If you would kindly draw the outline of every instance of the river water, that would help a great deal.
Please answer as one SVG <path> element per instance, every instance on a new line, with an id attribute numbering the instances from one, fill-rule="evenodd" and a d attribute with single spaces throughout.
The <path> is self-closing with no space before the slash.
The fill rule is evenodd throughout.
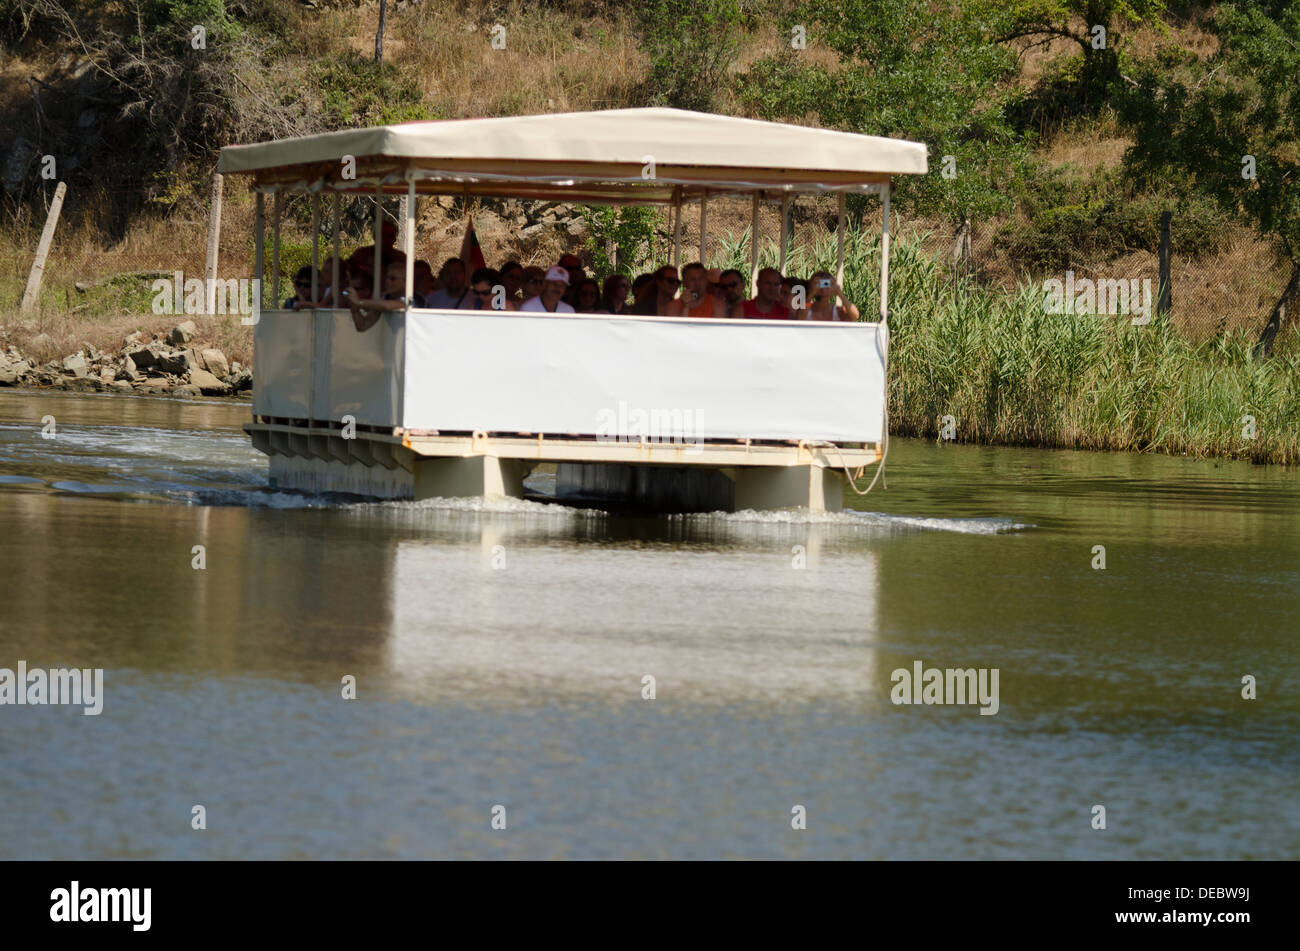
<path id="1" fill-rule="evenodd" d="M 892 443 L 886 490 L 850 500 L 856 511 L 813 518 L 778 513 L 649 518 L 617 517 L 532 502 L 362 503 L 269 490 L 265 462 L 240 430 L 248 404 L 0 390 L 0 668 L 104 668 L 101 715 L 73 706 L 0 705 L 0 858 L 674 857 L 997 858 L 1294 858 L 1300 846 L 1300 472 L 1163 457 Z M 997 705 L 893 704 L 893 670 L 924 667 L 998 670 Z M 1256 699 L 1242 698 L 1244 676 L 1255 677 Z"/>

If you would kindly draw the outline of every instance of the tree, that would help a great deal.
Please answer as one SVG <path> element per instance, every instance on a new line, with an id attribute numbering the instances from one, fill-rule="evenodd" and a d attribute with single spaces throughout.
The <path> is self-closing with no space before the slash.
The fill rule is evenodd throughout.
<path id="1" fill-rule="evenodd" d="M 1082 53 L 1083 63 L 1079 78 L 1080 91 L 1085 101 L 1096 102 L 1104 98 L 1120 75 L 1118 51 L 1110 32 L 1118 22 L 1135 23 L 1157 20 L 1166 8 L 1163 0 L 1023 0 L 1010 4 L 1002 0 L 981 0 L 981 15 L 989 21 L 998 42 L 1004 43 L 1023 38 L 1033 38 L 1044 44 L 1056 39 L 1066 39 L 1078 45 Z"/>
<path id="2" fill-rule="evenodd" d="M 383 56 L 383 41 L 386 24 L 386 10 L 387 0 L 380 0 L 377 31 L 375 42 L 375 50 L 374 61 L 378 63 L 382 62 Z"/>
<path id="3" fill-rule="evenodd" d="M 1219 6 L 1208 26 L 1221 43 L 1218 52 L 1187 75 L 1171 76 L 1150 65 L 1143 68 L 1135 89 L 1117 102 L 1121 118 L 1133 132 L 1136 142 L 1126 155 L 1126 164 L 1139 182 L 1168 178 L 1185 180 L 1188 187 L 1213 198 L 1226 212 L 1247 215 L 1263 233 L 1275 236 L 1291 269 L 1291 277 L 1261 337 L 1259 352 L 1266 352 L 1284 322 L 1300 287 L 1300 97 L 1295 77 L 1300 74 L 1300 8 L 1290 0 L 1241 0 Z"/>
<path id="4" fill-rule="evenodd" d="M 1027 157 L 1026 143 L 1007 123 L 1003 85 L 1015 73 L 1015 54 L 993 42 L 986 25 L 957 0 L 918 3 L 913 0 L 806 0 L 786 15 L 782 23 L 783 36 L 793 37 L 801 27 L 808 43 L 826 46 L 838 54 L 840 63 L 834 71 L 807 60 L 798 47 L 756 63 L 741 81 L 741 96 L 768 118 L 800 118 L 814 114 L 824 126 L 865 134 L 904 137 L 929 144 L 931 173 L 925 177 L 903 176 L 897 187 L 900 200 L 917 214 L 942 214 L 953 221 L 989 215 L 1009 206 L 1006 184 Z"/>
<path id="5" fill-rule="evenodd" d="M 17 0 L 24 30 L 30 29 L 49 48 L 71 51 L 86 64 L 84 79 L 72 82 L 56 73 L 39 87 L 46 102 L 39 114 L 50 119 L 34 130 L 40 147 L 67 157 L 59 161 L 75 191 L 78 182 L 139 182 L 144 197 L 166 205 L 183 189 L 183 169 L 189 162 L 211 162 L 210 147 L 233 138 L 242 117 L 230 106 L 236 97 L 236 67 L 248 50 L 244 29 L 230 14 L 223 0 L 145 0 L 127 5 L 96 0 Z M 118 192 L 111 204 L 94 208 L 111 221 L 110 234 L 118 234 L 128 212 L 124 190 Z M 78 124 L 85 115 L 92 119 L 102 114 L 102 132 L 87 135 Z"/>
<path id="6" fill-rule="evenodd" d="M 739 50 L 741 14 L 739 0 L 644 0 L 636 8 L 637 31 L 640 45 L 650 58 L 645 98 L 648 104 L 709 112 Z"/>
<path id="7" fill-rule="evenodd" d="M 631 275 L 648 263 L 653 250 L 657 227 L 661 220 L 661 212 L 655 208 L 644 206 L 604 206 L 582 205 L 577 207 L 588 227 L 586 245 L 592 256 L 595 275 L 600 279 L 616 271 Z"/>

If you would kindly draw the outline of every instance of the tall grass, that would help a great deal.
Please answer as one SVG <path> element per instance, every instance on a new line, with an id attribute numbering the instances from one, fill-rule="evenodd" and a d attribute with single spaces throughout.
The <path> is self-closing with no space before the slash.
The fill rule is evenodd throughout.
<path id="1" fill-rule="evenodd" d="M 922 251 L 923 234 L 894 241 L 890 261 L 890 367 L 891 431 L 903 435 L 938 436 L 944 415 L 955 417 L 957 440 L 968 442 L 1236 457 L 1263 463 L 1300 464 L 1300 335 L 1292 328 L 1264 362 L 1251 359 L 1252 338 L 1240 330 L 1195 343 L 1174 329 L 1171 317 L 1136 326 L 1125 316 L 1046 313 L 1040 289 L 1025 284 L 1015 291 L 986 288 L 970 281 L 956 284 L 940 262 Z M 850 227 L 846 243 L 844 292 L 872 320 L 878 311 L 880 245 L 878 235 Z M 819 268 L 835 271 L 835 241 L 829 236 L 793 250 L 787 260 L 786 273 L 806 275 Z M 720 264 L 748 272 L 748 234 L 722 243 Z M 776 265 L 776 244 L 760 245 L 760 265 Z"/>

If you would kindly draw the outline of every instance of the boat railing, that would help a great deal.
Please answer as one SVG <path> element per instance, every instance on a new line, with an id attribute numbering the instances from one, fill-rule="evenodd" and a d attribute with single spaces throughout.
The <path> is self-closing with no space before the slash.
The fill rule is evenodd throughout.
<path id="1" fill-rule="evenodd" d="M 879 444 L 884 421 L 885 351 L 883 327 L 874 323 L 827 323 L 418 309 L 387 313 L 369 330 L 358 333 L 348 310 L 263 311 L 254 333 L 258 363 L 253 412 L 257 417 L 313 421 L 313 425 L 338 426 L 349 420 L 364 428 L 444 432 L 546 433 L 624 441 L 649 436 L 666 441 L 758 440 L 821 440 L 839 444 Z"/>

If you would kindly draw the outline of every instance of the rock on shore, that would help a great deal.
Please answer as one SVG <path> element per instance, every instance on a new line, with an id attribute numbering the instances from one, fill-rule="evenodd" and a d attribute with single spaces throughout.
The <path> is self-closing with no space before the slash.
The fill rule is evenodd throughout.
<path id="1" fill-rule="evenodd" d="M 11 346 L 0 351 L 0 386 L 16 386 L 181 395 L 226 396 L 252 390 L 252 370 L 228 360 L 220 349 L 188 347 L 196 336 L 194 323 L 185 321 L 167 334 L 149 337 L 140 332 L 127 335 L 118 353 L 100 351 L 89 345 L 60 359 L 38 364 Z"/>

